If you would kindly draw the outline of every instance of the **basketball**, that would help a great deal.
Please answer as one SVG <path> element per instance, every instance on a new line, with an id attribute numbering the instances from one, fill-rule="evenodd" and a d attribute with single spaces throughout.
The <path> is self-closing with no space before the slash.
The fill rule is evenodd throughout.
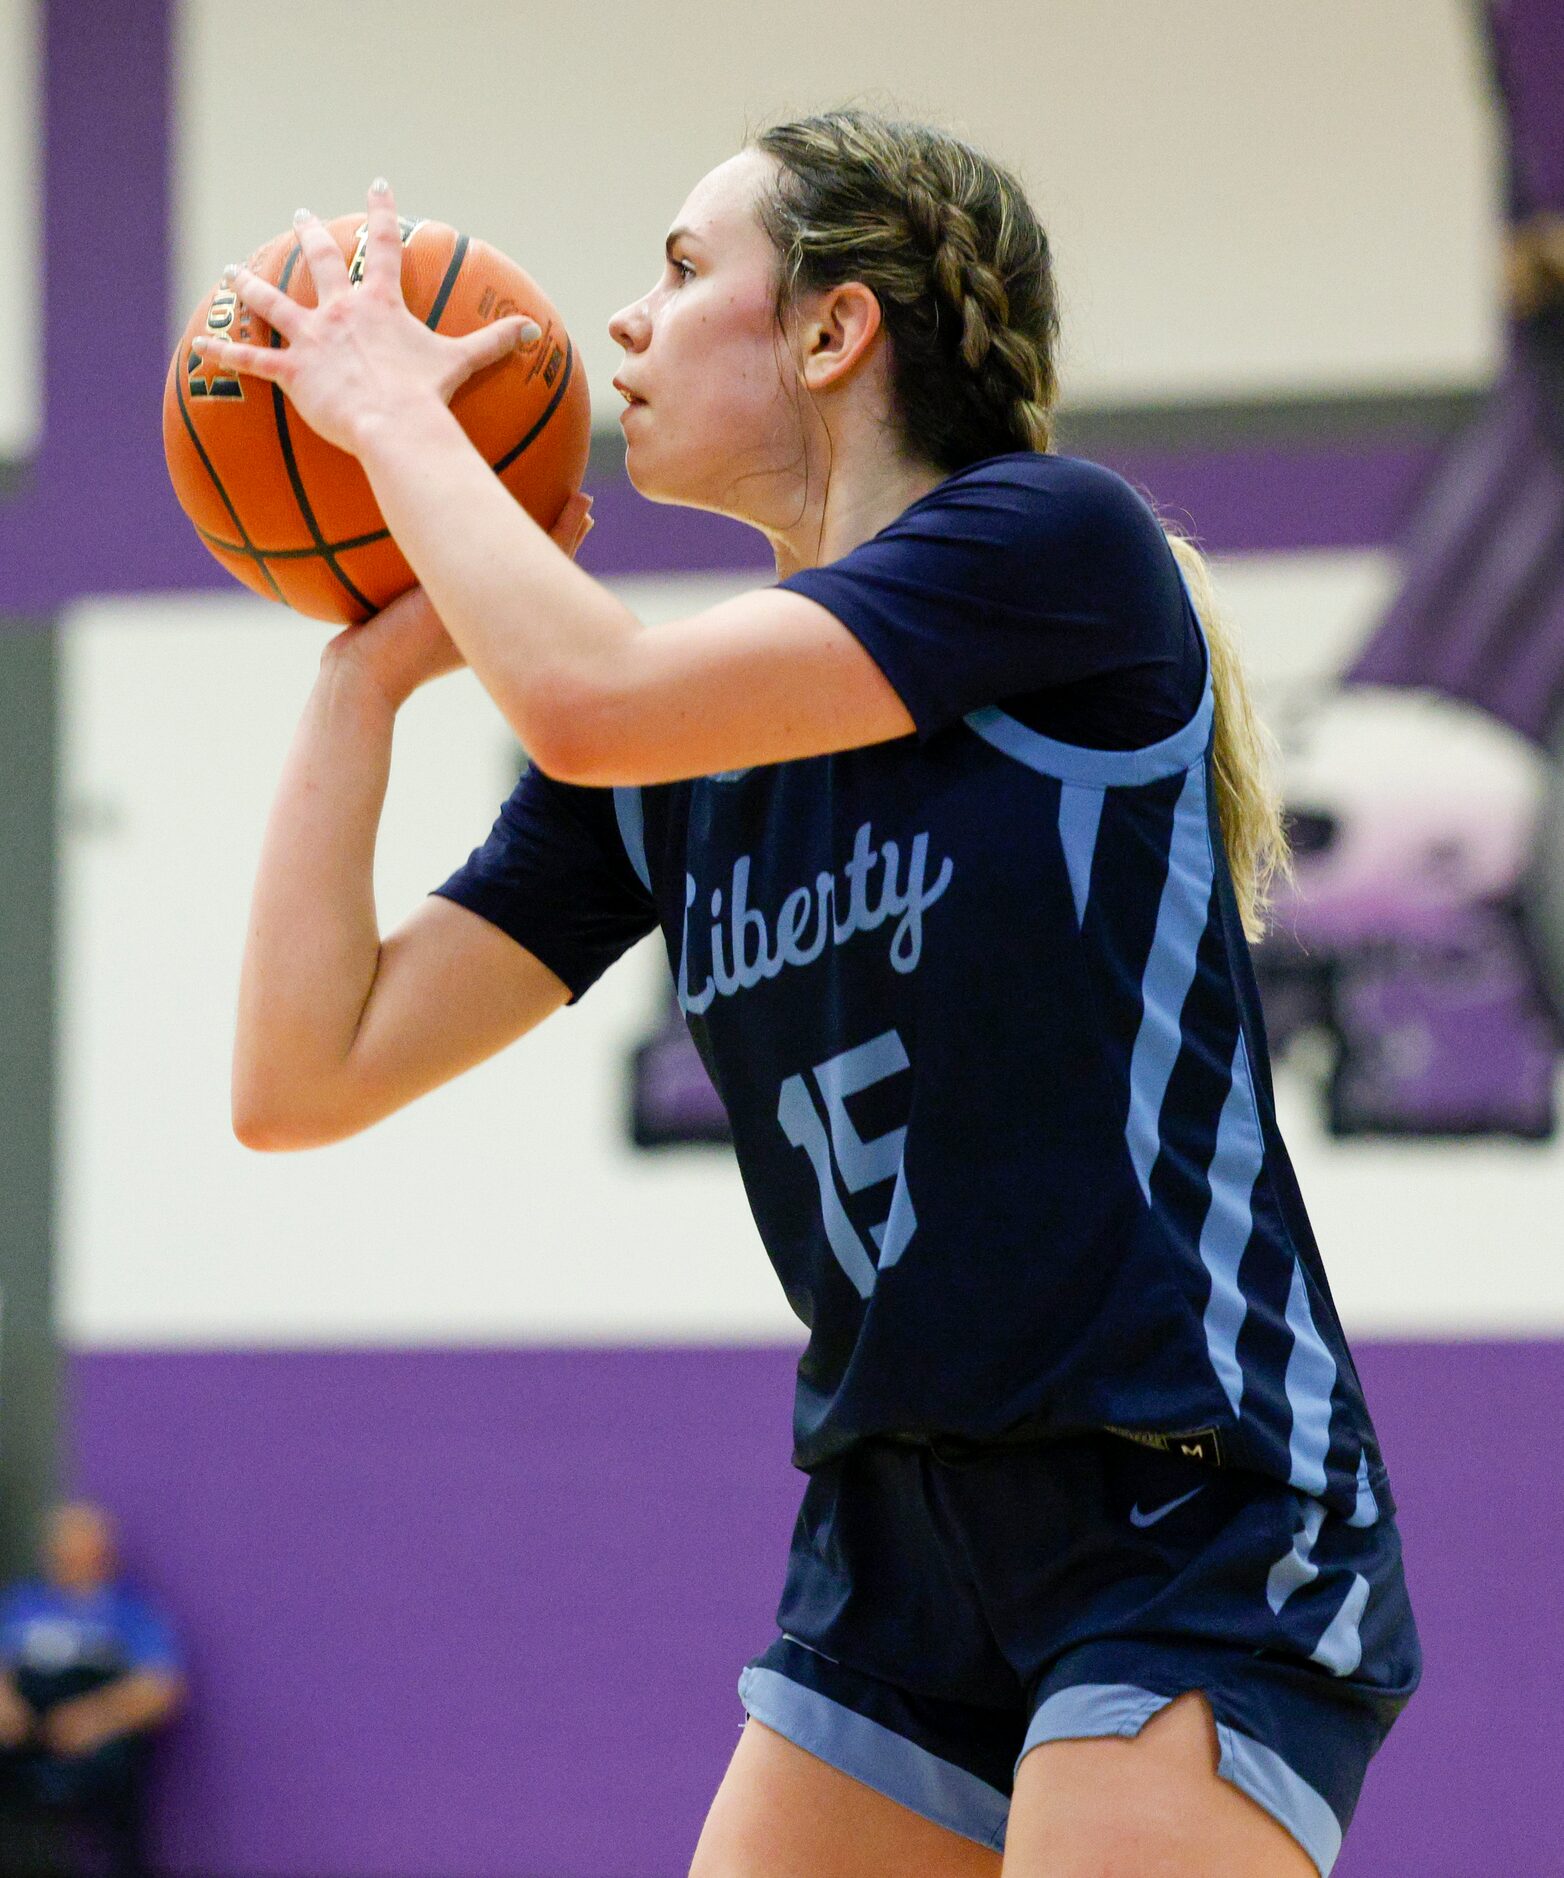
<path id="1" fill-rule="evenodd" d="M 163 447 L 176 496 L 212 556 L 250 589 L 314 618 L 345 624 L 363 621 L 415 583 L 417 577 L 391 538 L 358 460 L 309 429 L 278 385 L 225 372 L 191 347 L 201 333 L 263 347 L 284 343 L 263 318 L 221 283 L 195 308 L 171 360 L 163 402 Z M 495 248 L 437 221 L 402 218 L 402 289 L 408 310 L 438 332 L 456 337 L 509 314 L 527 314 L 541 329 L 541 337 L 472 375 L 453 395 L 450 409 L 503 484 L 541 526 L 550 527 L 583 478 L 591 440 L 587 381 L 557 310 L 528 274 Z M 316 305 L 316 291 L 294 230 L 263 245 L 246 266 L 305 307 Z M 326 222 L 356 285 L 362 275 L 368 227 L 362 212 Z"/>

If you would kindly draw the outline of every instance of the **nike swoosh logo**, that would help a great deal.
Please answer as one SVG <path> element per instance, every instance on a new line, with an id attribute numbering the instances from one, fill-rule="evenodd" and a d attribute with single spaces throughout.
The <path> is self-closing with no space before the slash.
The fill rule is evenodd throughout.
<path id="1" fill-rule="evenodd" d="M 1129 1516 L 1132 1525 L 1138 1528 L 1150 1527 L 1204 1490 L 1205 1482 L 1188 1492 L 1144 1514 L 1140 1509 L 1138 1503 L 1131 1509 Z"/>

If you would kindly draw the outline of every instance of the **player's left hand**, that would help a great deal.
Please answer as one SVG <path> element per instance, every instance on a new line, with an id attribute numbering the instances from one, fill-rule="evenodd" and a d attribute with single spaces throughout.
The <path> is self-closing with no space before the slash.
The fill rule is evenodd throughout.
<path id="1" fill-rule="evenodd" d="M 408 310 L 401 289 L 402 240 L 391 186 L 378 178 L 368 194 L 368 233 L 361 284 L 351 287 L 347 263 L 327 228 L 305 209 L 294 216 L 298 241 L 315 286 L 318 306 L 307 309 L 242 265 L 224 270 L 224 279 L 236 296 L 266 320 L 286 343 L 278 347 L 259 347 L 200 334 L 192 348 L 224 371 L 277 382 L 312 430 L 355 455 L 373 429 L 433 396 L 445 404 L 467 378 L 541 332 L 526 315 L 506 316 L 458 338 L 433 333 Z"/>

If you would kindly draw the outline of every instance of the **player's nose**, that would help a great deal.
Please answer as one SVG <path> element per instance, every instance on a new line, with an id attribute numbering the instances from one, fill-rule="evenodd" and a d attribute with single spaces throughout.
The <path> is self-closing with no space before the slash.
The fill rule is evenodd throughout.
<path id="1" fill-rule="evenodd" d="M 610 337 L 626 351 L 632 352 L 642 350 L 650 336 L 650 322 L 645 297 L 620 310 L 609 320 L 608 329 Z"/>

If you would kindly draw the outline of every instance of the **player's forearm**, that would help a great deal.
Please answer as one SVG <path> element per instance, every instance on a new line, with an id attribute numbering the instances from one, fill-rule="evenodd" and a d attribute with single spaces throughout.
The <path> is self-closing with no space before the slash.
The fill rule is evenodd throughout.
<path id="1" fill-rule="evenodd" d="M 345 657 L 327 655 L 290 747 L 263 839 L 241 971 L 232 1082 L 233 1122 L 239 1138 L 254 1147 L 288 1146 L 290 1124 L 321 1108 L 348 1055 L 378 969 L 380 941 L 373 886 L 374 851 L 389 775 L 395 712 L 383 692 Z"/>
<path id="2" fill-rule="evenodd" d="M 359 451 L 386 523 L 422 584 L 450 635 L 533 759 L 555 776 L 569 772 L 572 730 L 598 687 L 613 677 L 642 627 L 632 614 L 568 558 L 512 498 L 469 442 L 447 407 L 431 399 L 367 429 Z"/>

